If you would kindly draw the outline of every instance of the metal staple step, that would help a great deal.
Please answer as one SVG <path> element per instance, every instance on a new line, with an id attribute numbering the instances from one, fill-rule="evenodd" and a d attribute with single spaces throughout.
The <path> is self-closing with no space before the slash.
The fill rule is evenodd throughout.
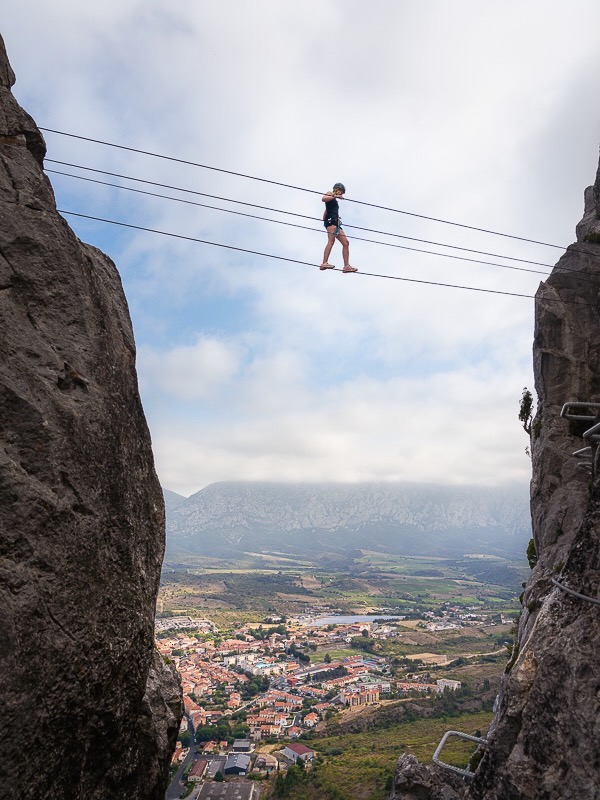
<path id="1" fill-rule="evenodd" d="M 432 758 L 432 759 L 437 765 L 450 770 L 464 777 L 471 777 L 475 775 L 474 771 L 459 768 L 442 761 L 439 757 L 442 750 L 450 736 L 454 736 L 483 745 L 487 744 L 487 739 L 452 730 L 448 730 L 443 736 Z"/>

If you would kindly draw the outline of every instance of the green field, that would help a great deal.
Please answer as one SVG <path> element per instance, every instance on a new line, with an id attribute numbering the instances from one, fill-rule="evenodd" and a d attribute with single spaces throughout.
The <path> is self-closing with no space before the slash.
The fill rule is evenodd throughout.
<path id="1" fill-rule="evenodd" d="M 443 602 L 458 607 L 509 613 L 517 611 L 522 582 L 528 572 L 523 564 L 494 559 L 463 559 L 459 561 L 447 559 L 395 557 L 364 555 L 348 564 L 343 571 L 319 569 L 300 561 L 293 564 L 276 561 L 272 568 L 263 564 L 256 568 L 244 563 L 228 566 L 212 564 L 208 568 L 198 563 L 182 568 L 168 567 L 163 571 L 158 610 L 164 613 L 196 613 L 202 615 L 217 613 L 224 619 L 236 617 L 236 612 L 255 613 L 257 622 L 266 614 L 275 612 L 289 616 L 316 610 L 333 610 L 343 614 L 390 610 L 400 613 L 435 611 Z"/>
<path id="2" fill-rule="evenodd" d="M 411 753 L 424 763 L 431 763 L 431 757 L 444 733 L 458 724 L 456 718 L 431 720 L 427 719 L 401 724 L 391 728 L 324 738 L 313 743 L 318 753 L 325 753 L 334 749 L 341 749 L 342 753 L 337 756 L 325 756 L 324 772 L 329 782 L 346 792 L 348 799 L 361 796 L 355 789 L 362 784 L 377 784 L 379 775 L 386 775 L 393 771 L 397 760 L 403 752 Z M 476 745 L 456 739 L 444 750 L 443 759 L 456 766 L 466 767 Z M 460 728 L 464 733 L 486 732 L 492 717 L 488 711 L 475 714 L 463 715 L 460 719 Z"/>
<path id="3" fill-rule="evenodd" d="M 309 653 L 311 663 L 321 663 L 325 654 L 328 653 L 332 660 L 342 659 L 348 657 L 356 655 L 357 651 L 349 648 L 342 648 L 336 649 L 333 647 L 321 647 L 317 652 Z"/>
<path id="4" fill-rule="evenodd" d="M 307 743 L 317 752 L 319 757 L 313 769 L 298 786 L 293 786 L 287 796 L 291 800 L 386 800 L 389 796 L 393 774 L 398 758 L 405 752 L 413 754 L 423 763 L 431 763 L 432 755 L 445 732 L 450 729 L 459 729 L 463 732 L 485 736 L 492 715 L 489 711 L 464 715 L 459 718 L 423 719 L 359 733 L 351 733 L 314 739 Z M 441 755 L 445 762 L 465 768 L 477 745 L 452 738 Z"/>

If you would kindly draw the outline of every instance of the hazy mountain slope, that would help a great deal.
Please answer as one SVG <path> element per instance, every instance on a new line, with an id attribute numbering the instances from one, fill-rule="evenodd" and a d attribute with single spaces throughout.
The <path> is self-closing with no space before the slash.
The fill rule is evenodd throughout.
<path id="1" fill-rule="evenodd" d="M 180 505 L 188 499 L 184 496 L 176 493 L 170 490 L 162 488 L 165 504 L 165 508 L 167 513 L 175 508 Z"/>
<path id="2" fill-rule="evenodd" d="M 357 548 L 414 554 L 455 555 L 473 551 L 500 554 L 522 554 L 530 533 L 527 487 L 495 489 L 404 484 L 294 484 L 221 482 L 208 486 L 167 513 L 167 552 L 223 555 L 243 552 L 344 553 Z"/>

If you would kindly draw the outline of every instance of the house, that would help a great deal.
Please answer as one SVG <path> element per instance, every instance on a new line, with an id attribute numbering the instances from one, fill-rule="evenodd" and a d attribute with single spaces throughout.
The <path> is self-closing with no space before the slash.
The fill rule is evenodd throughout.
<path id="1" fill-rule="evenodd" d="M 276 725 L 270 724 L 260 724 L 260 738 L 264 738 L 281 737 L 282 733 L 281 727 Z"/>
<path id="2" fill-rule="evenodd" d="M 295 763 L 298 759 L 306 762 L 312 761 L 315 756 L 315 752 L 301 743 L 292 743 L 283 747 L 282 753 L 284 757 Z"/>
<path id="3" fill-rule="evenodd" d="M 213 755 L 209 760 L 209 765 L 208 770 L 206 776 L 206 780 L 214 780 L 215 776 L 219 771 L 223 776 L 223 773 L 227 757 L 223 755 Z"/>
<path id="4" fill-rule="evenodd" d="M 254 765 L 254 769 L 259 770 L 264 770 L 271 771 L 277 769 L 278 763 L 276 757 L 271 754 L 270 753 L 257 753 L 256 759 Z"/>
<path id="5" fill-rule="evenodd" d="M 340 699 L 342 703 L 351 707 L 374 704 L 379 702 L 379 698 L 380 694 L 379 689 L 376 685 L 365 684 L 344 688 L 340 693 Z"/>
<path id="6" fill-rule="evenodd" d="M 230 753 L 226 761 L 224 769 L 224 775 L 245 775 L 250 771 L 251 759 L 249 755 L 242 753 Z"/>
<path id="7" fill-rule="evenodd" d="M 254 782 L 249 781 L 246 783 L 239 782 L 225 783 L 227 782 L 219 783 L 211 782 L 203 784 L 197 796 L 197 800 L 258 800 L 260 793 L 260 787 Z"/>
<path id="8" fill-rule="evenodd" d="M 397 692 L 407 693 L 410 691 L 426 692 L 439 691 L 437 684 L 431 684 L 420 682 L 403 682 L 401 681 L 397 683 Z"/>
<path id="9" fill-rule="evenodd" d="M 227 704 L 228 708 L 237 708 L 241 703 L 241 695 L 236 692 L 231 692 Z"/>
<path id="10" fill-rule="evenodd" d="M 193 712 L 200 712 L 204 710 L 188 696 L 184 695 L 183 699 L 184 705 L 184 712 L 189 718 Z"/>
<path id="11" fill-rule="evenodd" d="M 371 681 L 360 683 L 359 687 L 367 689 L 374 689 L 378 690 L 382 694 L 389 694 L 391 691 L 391 682 L 388 680 L 382 680 L 378 681 Z"/>
<path id="12" fill-rule="evenodd" d="M 248 753 L 253 749 L 251 741 L 247 739 L 237 739 L 233 741 L 232 749 L 234 753 Z"/>
<path id="13" fill-rule="evenodd" d="M 452 691 L 456 691 L 457 689 L 461 688 L 461 682 L 456 680 L 444 679 L 437 679 L 436 682 L 439 691 L 444 691 L 446 688 Z"/>
<path id="14" fill-rule="evenodd" d="M 189 748 L 183 748 L 181 741 L 177 741 L 175 749 L 172 756 L 171 763 L 174 764 L 180 763 L 185 757 L 189 751 Z"/>
<path id="15" fill-rule="evenodd" d="M 194 732 L 196 732 L 198 728 L 204 726 L 209 722 L 210 722 L 211 716 L 210 712 L 207 712 L 202 709 L 195 711 L 191 711 L 189 714 L 189 719 L 192 725 Z"/>
<path id="16" fill-rule="evenodd" d="M 316 726 L 320 719 L 318 713 L 311 712 L 305 715 L 303 720 L 303 724 L 307 727 L 312 727 Z"/>
<path id="17" fill-rule="evenodd" d="M 193 763 L 190 769 L 188 776 L 188 780 L 192 782 L 200 782 L 204 777 L 208 768 L 208 761 L 204 759 L 199 759 Z"/>
<path id="18" fill-rule="evenodd" d="M 184 714 L 181 720 L 181 722 L 179 728 L 179 733 L 182 733 L 188 730 L 188 721 Z"/>

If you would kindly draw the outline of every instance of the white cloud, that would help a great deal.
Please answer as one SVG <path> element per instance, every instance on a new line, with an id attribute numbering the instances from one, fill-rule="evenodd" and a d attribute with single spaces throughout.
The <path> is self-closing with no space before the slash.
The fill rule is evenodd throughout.
<path id="1" fill-rule="evenodd" d="M 160 472 L 187 494 L 214 480 L 236 479 L 323 480 L 401 480 L 494 485 L 517 479 L 527 480 L 529 464 L 524 452 L 527 441 L 517 421 L 519 375 L 495 374 L 466 369 L 423 378 L 361 379 L 314 392 L 297 378 L 292 392 L 267 373 L 252 377 L 239 396 L 231 397 L 225 409 L 225 423 L 214 428 L 211 409 L 206 408 L 206 422 L 195 421 L 160 423 L 153 426 L 155 451 Z"/>
<path id="2" fill-rule="evenodd" d="M 238 0 L 217 4 L 165 4 L 156 0 L 83 4 L 77 0 L 35 1 L 13 6 L 2 29 L 17 79 L 15 94 L 39 124 L 323 192 L 339 179 L 347 185 L 349 198 L 543 241 L 569 245 L 582 210 L 583 188 L 595 178 L 599 111 L 594 101 L 600 58 L 597 42 L 600 8 L 595 0 L 578 0 L 550 8 L 545 0 L 484 4 L 476 0 L 389 3 L 385 0 L 305 0 L 300 4 Z M 163 484 L 186 493 L 214 480 L 248 478 L 323 480 L 399 479 L 494 483 L 527 478 L 526 440 L 515 418 L 521 387 L 531 384 L 532 300 L 388 279 L 348 276 L 232 250 L 70 219 L 79 236 L 105 249 L 119 265 L 134 321 L 142 392 Z M 47 133 L 49 157 L 307 215 L 315 233 L 52 176 L 60 207 L 318 265 L 324 246 L 320 196 Z M 543 275 L 430 256 L 360 241 L 359 237 L 386 238 L 349 228 L 352 260 L 363 272 L 532 295 Z M 496 253 L 470 257 L 508 264 L 498 254 L 553 264 L 560 251 L 348 202 L 342 207 L 345 223 Z M 229 203 L 195 197 L 197 201 L 232 208 Z M 437 249 L 392 238 L 391 243 Z M 338 244 L 332 260 L 342 263 Z"/>
<path id="3" fill-rule="evenodd" d="M 214 339 L 202 338 L 193 345 L 176 347 L 166 352 L 147 347 L 139 349 L 137 363 L 141 381 L 142 390 L 162 392 L 172 397 L 187 400 L 194 400 L 208 396 L 232 381 L 238 368 L 240 356 L 238 347 Z"/>

